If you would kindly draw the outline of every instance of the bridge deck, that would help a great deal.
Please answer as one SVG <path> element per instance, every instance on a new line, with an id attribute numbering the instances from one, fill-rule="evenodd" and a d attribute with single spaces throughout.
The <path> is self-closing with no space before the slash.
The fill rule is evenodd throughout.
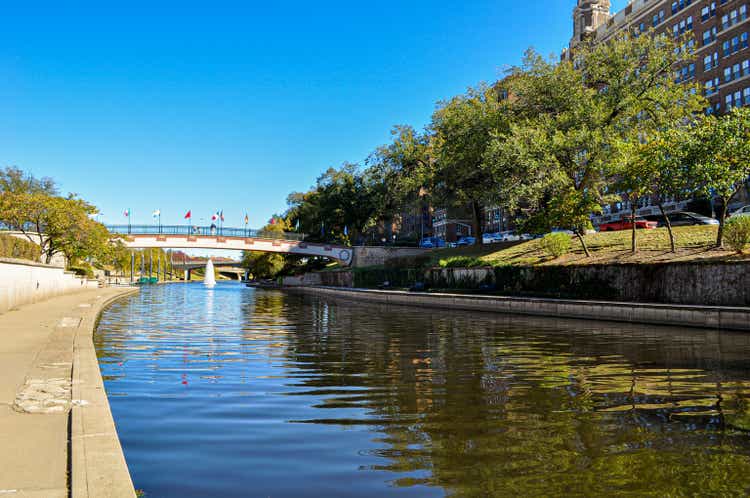
<path id="1" fill-rule="evenodd" d="M 243 228 L 232 228 L 216 226 L 174 225 L 106 225 L 106 228 L 112 233 L 122 235 L 175 235 L 198 236 L 212 236 L 246 238 L 254 238 L 284 240 L 301 241 L 305 239 L 305 234 L 293 232 L 281 232 L 258 229 Z"/>

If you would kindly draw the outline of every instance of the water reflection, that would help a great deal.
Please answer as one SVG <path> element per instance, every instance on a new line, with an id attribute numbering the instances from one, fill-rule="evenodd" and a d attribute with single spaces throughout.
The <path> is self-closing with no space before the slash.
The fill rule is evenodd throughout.
<path id="1" fill-rule="evenodd" d="M 208 291 L 194 284 L 145 288 L 141 295 L 117 303 L 104 315 L 96 341 L 108 393 L 135 484 L 153 496 L 398 496 L 615 495 L 746 495 L 750 484 L 749 335 L 456 313 L 334 302 L 226 285 Z"/>

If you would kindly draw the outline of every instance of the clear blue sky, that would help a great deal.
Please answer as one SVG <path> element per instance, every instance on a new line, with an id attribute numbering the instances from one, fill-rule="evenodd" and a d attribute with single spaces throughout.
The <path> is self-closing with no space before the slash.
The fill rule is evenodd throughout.
<path id="1" fill-rule="evenodd" d="M 274 212 L 283 212 L 288 192 L 308 189 L 323 170 L 346 161 L 360 162 L 377 146 L 388 141 L 391 126 L 402 123 L 423 127 L 438 101 L 463 91 L 467 86 L 496 79 L 508 65 L 516 64 L 529 45 L 546 54 L 559 52 L 571 34 L 573 0 L 526 1 L 510 0 L 381 0 L 377 2 L 330 1 L 326 2 L 162 1 L 107 2 L 9 2 L 4 6 L 0 51 L 0 165 L 13 165 L 57 180 L 65 192 L 72 191 L 99 206 L 107 222 L 125 222 L 121 212 L 129 206 L 134 212 L 133 223 L 150 223 L 153 209 L 161 209 L 164 223 L 182 223 L 182 215 L 191 208 L 196 222 L 223 208 L 227 226 L 240 226 L 247 210 L 253 227 L 263 225 Z"/>

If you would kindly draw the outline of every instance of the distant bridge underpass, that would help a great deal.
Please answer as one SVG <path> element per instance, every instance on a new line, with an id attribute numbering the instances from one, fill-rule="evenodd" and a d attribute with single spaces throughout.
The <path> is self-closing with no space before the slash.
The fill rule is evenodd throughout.
<path id="1" fill-rule="evenodd" d="M 176 226 L 170 225 L 157 226 L 153 225 L 108 225 L 107 229 L 112 233 L 120 235 L 125 246 L 129 248 L 196 249 L 208 249 L 253 251 L 323 257 L 334 259 L 347 266 L 352 264 L 352 249 L 345 246 L 303 242 L 304 235 L 298 233 L 278 232 L 250 229 L 204 227 L 181 225 Z"/>

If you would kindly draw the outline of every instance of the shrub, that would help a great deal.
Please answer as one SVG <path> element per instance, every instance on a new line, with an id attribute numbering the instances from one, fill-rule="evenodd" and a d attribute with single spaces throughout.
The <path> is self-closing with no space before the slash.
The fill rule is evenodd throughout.
<path id="1" fill-rule="evenodd" d="M 742 253 L 745 247 L 750 241 L 750 216 L 736 216 L 726 221 L 724 238 L 731 248 L 740 253 Z"/>
<path id="2" fill-rule="evenodd" d="M 472 268 L 484 266 L 488 266 L 488 263 L 483 260 L 479 258 L 466 256 L 456 256 L 443 259 L 439 260 L 439 266 L 445 268 Z"/>
<path id="3" fill-rule="evenodd" d="M 39 261 L 41 255 L 39 246 L 27 240 L 20 238 L 4 234 L 0 235 L 0 257 L 22 259 L 35 261 Z"/>
<path id="4" fill-rule="evenodd" d="M 554 258 L 557 258 L 569 252 L 571 248 L 571 239 L 570 235 L 560 232 L 552 233 L 545 236 L 540 240 L 540 244 L 543 250 L 550 256 Z"/>
<path id="5" fill-rule="evenodd" d="M 93 269 L 90 265 L 84 264 L 73 266 L 69 266 L 66 270 L 74 272 L 77 276 L 92 279 L 95 277 Z"/>

